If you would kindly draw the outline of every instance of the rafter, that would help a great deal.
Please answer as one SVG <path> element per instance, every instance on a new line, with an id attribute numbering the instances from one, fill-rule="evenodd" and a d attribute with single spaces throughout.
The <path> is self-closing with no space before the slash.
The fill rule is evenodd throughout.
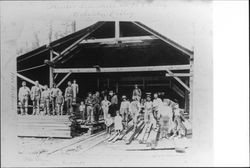
<path id="1" fill-rule="evenodd" d="M 54 73 L 70 73 L 68 72 L 77 73 L 99 73 L 116 72 L 134 72 L 151 71 L 166 71 L 166 69 L 173 70 L 188 70 L 190 67 L 190 65 L 166 65 L 164 66 L 147 66 L 129 67 L 113 67 L 101 68 L 97 70 L 96 68 L 56 68 L 54 69 Z"/>

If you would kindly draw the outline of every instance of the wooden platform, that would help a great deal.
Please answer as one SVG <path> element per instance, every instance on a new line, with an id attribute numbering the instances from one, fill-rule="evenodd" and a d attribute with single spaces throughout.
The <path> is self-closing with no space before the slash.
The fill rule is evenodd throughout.
<path id="1" fill-rule="evenodd" d="M 95 133 L 99 132 L 105 129 L 106 128 L 104 120 L 101 120 L 97 123 L 91 124 L 87 124 L 81 125 L 81 128 L 85 128 L 89 130 L 88 131 L 87 133 L 90 135 L 94 134 Z"/>
<path id="2" fill-rule="evenodd" d="M 71 122 L 66 115 L 64 116 L 51 116 L 31 115 L 25 115 L 23 116 L 18 114 L 17 131 L 18 136 L 23 137 L 21 136 L 30 137 L 48 137 L 67 138 L 72 138 L 71 133 Z"/>

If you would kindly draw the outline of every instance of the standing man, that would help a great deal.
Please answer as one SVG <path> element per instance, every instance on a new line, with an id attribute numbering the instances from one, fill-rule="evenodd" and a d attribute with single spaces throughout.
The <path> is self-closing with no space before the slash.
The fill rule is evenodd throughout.
<path id="1" fill-rule="evenodd" d="M 70 115 L 71 115 L 72 109 L 73 94 L 73 89 L 71 85 L 71 83 L 72 82 L 68 81 L 68 85 L 66 89 L 65 90 L 65 98 L 67 109 L 67 114 Z"/>
<path id="2" fill-rule="evenodd" d="M 111 104 L 109 109 L 109 113 L 113 119 L 116 115 L 116 111 L 118 110 L 118 98 L 116 94 L 111 90 L 109 93 L 111 97 Z"/>
<path id="3" fill-rule="evenodd" d="M 136 100 L 140 101 L 141 95 L 141 89 L 139 89 L 137 84 L 135 84 L 135 87 L 132 94 L 132 99 L 138 99 Z"/>
<path id="4" fill-rule="evenodd" d="M 147 96 L 146 101 L 144 105 L 145 107 L 144 119 L 145 123 L 150 123 L 152 119 L 153 113 L 152 115 L 152 111 L 153 103 L 152 103 L 150 94 L 148 95 Z"/>
<path id="5" fill-rule="evenodd" d="M 99 92 L 98 91 L 94 94 L 93 99 L 93 107 L 94 121 L 97 122 L 99 121 L 100 107 L 101 109 L 100 104 L 101 101 Z"/>
<path id="6" fill-rule="evenodd" d="M 76 99 L 77 95 L 79 92 L 79 88 L 78 84 L 77 84 L 75 79 L 74 78 L 72 86 L 73 92 L 73 102 L 71 103 L 76 104 Z"/>
<path id="7" fill-rule="evenodd" d="M 57 87 L 55 83 L 54 82 L 53 86 L 50 91 L 52 91 L 50 93 L 52 105 L 52 110 L 54 116 L 56 113 L 56 98 L 58 95 L 60 91 L 61 93 L 61 90 Z"/>
<path id="8" fill-rule="evenodd" d="M 39 85 L 39 82 L 37 81 L 35 81 L 35 86 L 32 87 L 31 92 L 31 99 L 33 103 L 33 115 L 39 114 L 40 112 L 40 105 L 41 95 L 42 91 Z"/>
<path id="9" fill-rule="evenodd" d="M 122 101 L 120 107 L 120 112 L 122 116 L 123 121 L 125 121 L 125 127 L 127 127 L 128 121 L 128 117 L 129 111 L 130 103 L 131 102 L 127 101 L 127 98 L 124 94 L 122 97 Z"/>
<path id="10" fill-rule="evenodd" d="M 86 108 L 87 114 L 87 121 L 88 123 L 92 123 L 93 121 L 93 99 L 91 91 L 90 93 L 89 91 L 88 96 L 85 101 Z"/>
<path id="11" fill-rule="evenodd" d="M 129 109 L 130 113 L 132 116 L 134 126 L 134 130 L 133 128 L 134 132 L 137 126 L 137 121 L 138 121 L 137 119 L 139 115 L 140 109 L 141 111 L 141 106 L 139 101 L 138 101 L 136 97 L 135 96 L 133 100 L 130 104 L 130 105 Z"/>
<path id="12" fill-rule="evenodd" d="M 42 99 L 42 102 L 44 111 L 44 115 L 50 115 L 50 111 L 49 107 L 50 103 L 50 90 L 49 90 L 47 85 L 44 86 L 44 91 L 42 93 L 42 97 L 41 95 Z"/>
<path id="13" fill-rule="evenodd" d="M 163 103 L 161 99 L 159 97 L 158 99 L 158 94 L 156 93 L 154 93 L 153 108 L 153 114 L 156 120 L 157 120 L 157 115 L 160 105 L 161 107 Z"/>
<path id="14" fill-rule="evenodd" d="M 28 113 L 28 100 L 30 93 L 30 89 L 26 86 L 26 82 L 24 80 L 22 83 L 22 87 L 19 88 L 19 90 L 18 97 L 21 104 L 21 115 L 24 115 Z"/>

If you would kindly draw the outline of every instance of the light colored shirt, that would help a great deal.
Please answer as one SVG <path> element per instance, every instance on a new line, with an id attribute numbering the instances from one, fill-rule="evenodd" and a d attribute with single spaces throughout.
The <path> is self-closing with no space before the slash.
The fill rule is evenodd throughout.
<path id="1" fill-rule="evenodd" d="M 130 103 L 130 102 L 126 100 L 121 102 L 120 109 L 129 109 Z"/>
<path id="2" fill-rule="evenodd" d="M 107 126 L 111 126 L 109 125 L 113 124 L 114 120 L 113 122 L 113 119 L 110 117 L 109 116 L 105 122 Z"/>
<path id="3" fill-rule="evenodd" d="M 56 97 L 58 94 L 60 90 L 59 88 L 52 88 L 50 90 L 52 91 L 50 93 L 51 97 Z"/>
<path id="4" fill-rule="evenodd" d="M 139 113 L 141 106 L 140 108 L 140 104 L 139 101 L 132 101 L 130 104 L 130 109 L 129 107 L 130 111 L 131 112 L 137 114 Z"/>
<path id="5" fill-rule="evenodd" d="M 74 93 L 77 94 L 78 94 L 79 90 L 79 88 L 78 84 L 74 84 L 74 83 L 71 85 Z"/>
<path id="6" fill-rule="evenodd" d="M 180 109 L 178 108 L 174 108 L 174 110 L 173 111 L 175 116 L 180 116 Z"/>
<path id="7" fill-rule="evenodd" d="M 46 100 L 44 99 L 50 99 L 50 90 L 48 89 L 49 90 L 44 90 L 42 93 L 42 99 Z"/>
<path id="8" fill-rule="evenodd" d="M 31 89 L 31 96 L 32 98 L 37 97 L 41 97 L 42 90 L 41 89 L 39 86 L 33 86 Z"/>
<path id="9" fill-rule="evenodd" d="M 110 104 L 111 106 L 111 102 L 107 100 L 102 100 L 101 105 L 102 108 L 108 108 L 109 106 Z"/>
<path id="10" fill-rule="evenodd" d="M 19 99 L 23 99 L 24 97 L 29 95 L 30 94 L 30 90 L 26 85 L 25 87 L 21 87 L 19 90 L 19 94 L 18 95 Z"/>
<path id="11" fill-rule="evenodd" d="M 171 106 L 161 105 L 158 109 L 158 114 L 164 117 L 167 116 L 170 118 L 172 118 L 173 114 Z"/>
<path id="12" fill-rule="evenodd" d="M 79 111 L 81 111 L 81 112 L 85 110 L 85 105 L 80 105 L 79 107 Z"/>
<path id="13" fill-rule="evenodd" d="M 117 95 L 113 95 L 111 99 L 111 104 L 118 104 L 118 100 Z"/>
<path id="14" fill-rule="evenodd" d="M 148 110 L 152 110 L 153 103 L 151 102 L 153 101 L 146 101 L 144 105 L 145 109 Z"/>
<path id="15" fill-rule="evenodd" d="M 155 109 L 158 110 L 159 107 L 163 104 L 161 99 L 159 98 L 153 100 L 153 104 L 152 104 Z"/>

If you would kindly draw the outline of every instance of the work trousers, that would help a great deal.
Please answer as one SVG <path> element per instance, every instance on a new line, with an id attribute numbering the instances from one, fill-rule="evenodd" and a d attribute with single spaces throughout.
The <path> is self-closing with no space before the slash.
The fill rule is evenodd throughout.
<path id="1" fill-rule="evenodd" d="M 87 121 L 90 123 L 92 123 L 94 118 L 93 115 L 93 107 L 92 106 L 88 106 L 86 107 L 87 111 Z"/>
<path id="2" fill-rule="evenodd" d="M 121 107 L 120 112 L 122 116 L 122 120 L 125 121 L 125 127 L 127 127 L 128 123 L 128 117 L 129 109 L 127 108 L 122 108 Z"/>
<path id="3" fill-rule="evenodd" d="M 73 98 L 71 97 L 66 97 L 65 102 L 66 100 L 67 114 L 70 115 L 71 115 L 72 111 L 72 104 Z"/>
<path id="4" fill-rule="evenodd" d="M 28 113 L 28 96 L 26 96 L 20 99 L 21 105 L 21 115 L 24 115 Z"/>
<path id="5" fill-rule="evenodd" d="M 139 112 L 132 112 L 132 116 L 134 127 L 134 131 L 136 128 L 139 114 Z"/>
<path id="6" fill-rule="evenodd" d="M 40 113 L 40 98 L 36 97 L 35 97 L 33 101 L 33 115 L 36 115 Z"/>
<path id="7" fill-rule="evenodd" d="M 117 105 L 118 104 L 111 104 L 109 107 L 109 115 L 110 113 L 111 117 L 115 117 L 116 116 L 116 112 L 118 108 Z"/>
<path id="8" fill-rule="evenodd" d="M 100 109 L 100 105 L 99 104 L 95 104 L 93 107 L 94 120 L 97 122 L 99 121 Z"/>
<path id="9" fill-rule="evenodd" d="M 144 121 L 145 123 L 149 123 L 153 118 L 151 117 L 153 117 L 152 110 L 145 110 L 144 117 Z"/>
<path id="10" fill-rule="evenodd" d="M 57 113 L 57 114 L 62 115 L 63 115 L 63 104 L 57 104 L 57 111 L 56 109 Z"/>
<path id="11" fill-rule="evenodd" d="M 56 97 L 52 97 L 51 99 L 52 105 L 52 109 L 53 115 L 55 115 L 56 109 Z"/>
<path id="12" fill-rule="evenodd" d="M 103 110 L 104 120 L 106 121 L 108 117 L 108 113 L 109 109 L 108 107 L 103 107 L 102 110 Z"/>
<path id="13" fill-rule="evenodd" d="M 50 108 L 49 110 L 50 100 L 49 99 L 45 99 L 43 104 L 44 114 L 46 115 L 50 115 Z"/>

